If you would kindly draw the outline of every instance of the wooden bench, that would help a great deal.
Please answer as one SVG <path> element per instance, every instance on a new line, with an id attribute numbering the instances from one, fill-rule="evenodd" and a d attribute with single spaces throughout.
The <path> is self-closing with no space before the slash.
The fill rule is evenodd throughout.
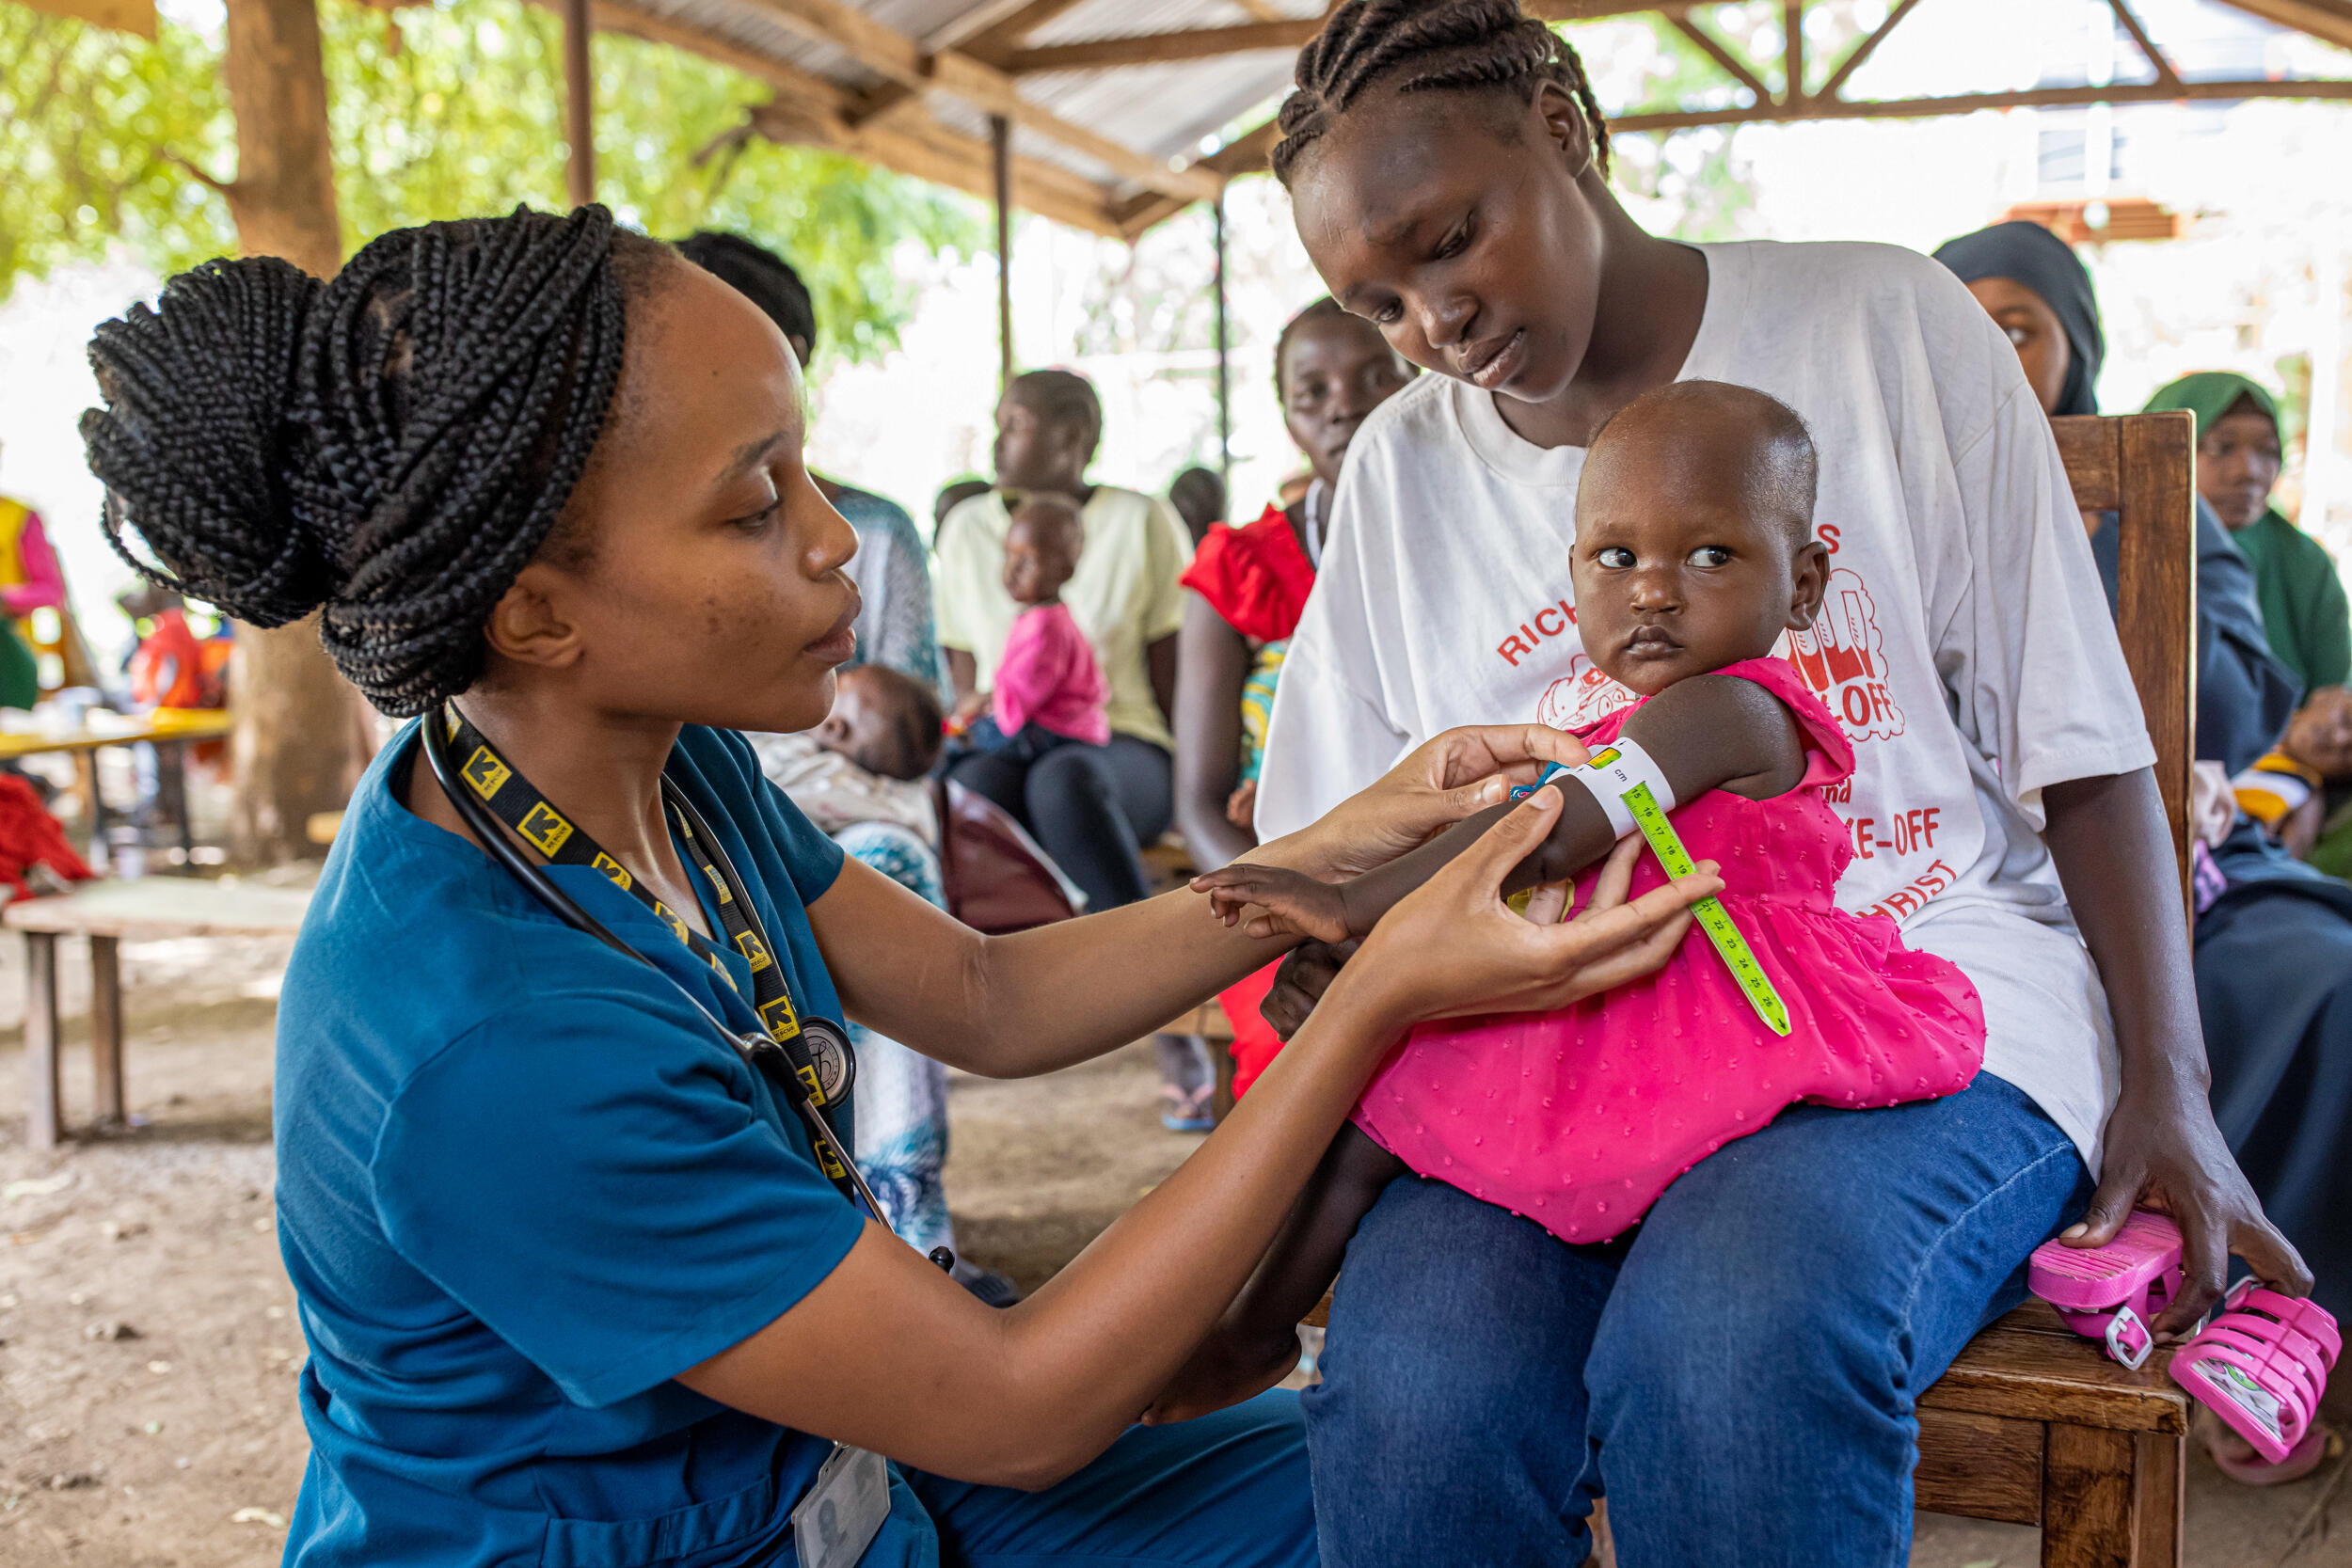
<path id="1" fill-rule="evenodd" d="M 0 919 L 24 935 L 27 965 L 25 1039 L 27 1075 L 27 1142 L 37 1150 L 56 1148 L 63 1130 L 60 1102 L 60 1029 L 56 955 L 58 937 L 81 934 L 88 939 L 92 978 L 90 1023 L 96 1120 L 100 1126 L 119 1126 L 126 1121 L 119 950 L 121 941 L 217 936 L 290 936 L 297 930 L 310 902 L 310 891 L 174 878 L 87 883 L 69 893 L 10 904 Z"/>

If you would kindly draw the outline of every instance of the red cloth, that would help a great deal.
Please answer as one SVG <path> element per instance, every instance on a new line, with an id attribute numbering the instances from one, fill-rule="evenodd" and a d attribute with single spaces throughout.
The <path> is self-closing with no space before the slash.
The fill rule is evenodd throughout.
<path id="1" fill-rule="evenodd" d="M 1200 594 L 1240 635 L 1262 643 L 1292 636 L 1314 583 L 1315 574 L 1285 513 L 1271 504 L 1258 521 L 1240 528 L 1223 524 L 1211 528 L 1180 581 Z"/>
<path id="2" fill-rule="evenodd" d="M 132 694 L 135 702 L 149 707 L 194 708 L 214 705 L 205 697 L 206 658 L 201 641 L 194 635 L 182 610 L 171 609 L 155 615 L 152 632 L 140 642 L 130 666 Z"/>
<path id="3" fill-rule="evenodd" d="M 13 774 L 0 774 L 0 882 L 10 887 L 9 903 L 34 895 L 24 885 L 25 871 L 35 863 L 45 864 L 67 880 L 91 879 L 95 874 L 70 847 L 58 823 L 45 809 L 30 783 Z"/>
<path id="4" fill-rule="evenodd" d="M 1210 530 L 1180 581 L 1200 594 L 1242 636 L 1261 643 L 1287 639 L 1294 632 L 1314 583 L 1315 571 L 1299 544 L 1291 521 L 1279 505 L 1269 505 L 1258 521 L 1240 527 L 1221 523 Z M 1220 994 L 1219 1001 L 1235 1034 L 1231 1049 L 1235 1063 L 1234 1094 L 1243 1095 L 1284 1045 L 1259 1008 L 1271 989 L 1279 963 L 1245 978 Z"/>
<path id="5" fill-rule="evenodd" d="M 1235 983 L 1218 995 L 1219 1002 L 1235 1034 L 1230 1048 L 1235 1064 L 1232 1087 L 1236 1099 L 1243 1095 L 1285 1044 L 1264 1020 L 1260 1009 L 1271 988 L 1279 966 L 1279 960 Z"/>
<path id="6" fill-rule="evenodd" d="M 998 727 L 1009 739 L 1033 721 L 1054 734 L 1095 745 L 1106 745 L 1111 737 L 1105 711 L 1110 689 L 1090 643 L 1065 605 L 1058 601 L 1028 607 L 1013 621 L 993 679 L 993 713 Z"/>

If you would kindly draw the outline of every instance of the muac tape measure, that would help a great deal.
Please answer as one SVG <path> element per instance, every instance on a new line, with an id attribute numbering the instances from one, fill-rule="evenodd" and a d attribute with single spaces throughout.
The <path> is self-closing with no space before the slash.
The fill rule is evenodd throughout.
<path id="1" fill-rule="evenodd" d="M 1693 917 L 1725 963 L 1760 1020 L 1777 1035 L 1788 1036 L 1792 1032 L 1786 1007 L 1737 926 L 1717 898 L 1708 895 L 1692 906 Z M 1637 785 L 1622 797 L 1663 870 L 1673 879 L 1694 874 L 1695 865 L 1646 784 Z"/>
<path id="2" fill-rule="evenodd" d="M 1785 1037 L 1792 1033 L 1786 1006 L 1729 913 L 1715 897 L 1709 896 L 1692 905 L 1693 917 L 1725 964 L 1760 1020 L 1776 1034 Z M 1693 875 L 1694 863 L 1647 784 L 1637 783 L 1619 797 L 1670 879 Z M 1603 751 L 1579 770 L 1554 763 L 1537 785 L 1513 790 L 1513 800 L 1522 800 L 1558 774 L 1579 771 L 1591 778 L 1589 770 L 1616 757 L 1613 751 Z M 1522 913 L 1531 889 L 1510 901 Z"/>

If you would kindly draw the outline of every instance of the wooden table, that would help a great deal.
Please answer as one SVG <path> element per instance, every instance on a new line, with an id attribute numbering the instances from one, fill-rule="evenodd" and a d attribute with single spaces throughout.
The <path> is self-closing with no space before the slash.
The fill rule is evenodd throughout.
<path id="1" fill-rule="evenodd" d="M 0 761 L 50 753 L 71 754 L 76 768 L 76 793 L 81 797 L 90 832 L 89 847 L 93 860 L 103 856 L 104 807 L 98 782 L 95 755 L 104 746 L 154 743 L 175 768 L 181 766 L 186 743 L 226 737 L 233 728 L 233 716 L 226 710 L 177 710 L 179 716 L 160 723 L 151 717 L 115 724 L 88 725 L 55 734 L 38 731 L 0 731 Z M 194 848 L 183 788 L 180 831 L 183 855 Z"/>
<path id="2" fill-rule="evenodd" d="M 17 902 L 0 912 L 0 923 L 24 933 L 28 969 L 25 1033 L 27 1073 L 27 1142 L 37 1150 L 55 1148 L 62 1132 L 56 946 L 59 936 L 81 934 L 89 941 L 92 979 L 90 1019 L 96 1119 L 102 1127 L 126 1121 L 119 952 L 120 941 L 214 936 L 291 935 L 297 930 L 310 903 L 310 891 L 173 878 L 86 883 L 67 894 Z"/>

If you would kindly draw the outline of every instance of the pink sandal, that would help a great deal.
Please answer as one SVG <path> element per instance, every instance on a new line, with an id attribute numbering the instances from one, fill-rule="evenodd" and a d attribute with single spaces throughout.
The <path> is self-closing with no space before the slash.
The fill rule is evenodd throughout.
<path id="1" fill-rule="evenodd" d="M 2277 1467 L 2303 1456 L 2314 1440 L 2323 1451 L 2328 1433 L 2313 1422 L 2330 1371 L 2342 1350 L 2338 1325 L 2333 1317 L 2312 1301 L 2286 1297 L 2248 1278 L 2228 1292 L 2218 1316 L 2175 1353 L 2170 1376 Z"/>
<path id="2" fill-rule="evenodd" d="M 2179 1348 L 2169 1365 L 2171 1378 L 2262 1456 L 2258 1463 L 2214 1456 L 2223 1472 L 2248 1485 L 2277 1484 L 2308 1474 L 2338 1441 L 2314 1417 L 2342 1347 L 2337 1320 L 2313 1302 L 2287 1297 L 2247 1278 L 2226 1295 L 2217 1316 Z M 2074 1249 L 2054 1240 L 2036 1249 L 2028 1263 L 2028 1289 L 2051 1304 L 2076 1333 L 2104 1339 L 2110 1357 L 2134 1370 L 2144 1364 L 2155 1344 L 2148 1324 L 2181 1288 L 2183 1250 L 2177 1225 L 2164 1213 L 2137 1210 L 2106 1247 Z"/>

